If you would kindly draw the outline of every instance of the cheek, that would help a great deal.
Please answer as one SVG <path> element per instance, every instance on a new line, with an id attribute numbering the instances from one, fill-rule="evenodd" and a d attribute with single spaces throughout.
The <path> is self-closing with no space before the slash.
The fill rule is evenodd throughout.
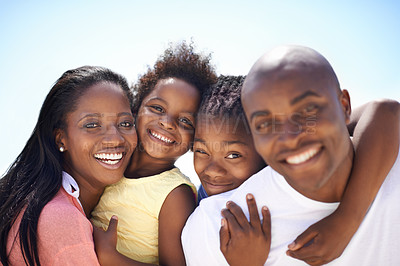
<path id="1" fill-rule="evenodd" d="M 130 134 L 126 135 L 125 134 L 125 138 L 129 143 L 133 151 L 136 148 L 138 140 L 138 137 L 135 129 L 135 133 Z"/>
<path id="2" fill-rule="evenodd" d="M 269 157 L 270 151 L 271 151 L 270 142 L 266 137 L 262 137 L 261 135 L 254 137 L 254 144 L 256 152 L 265 160 L 265 158 Z"/>
<path id="3" fill-rule="evenodd" d="M 197 156 L 194 156 L 194 169 L 197 175 L 200 177 L 201 173 L 204 171 L 205 167 L 206 164 L 204 159 L 197 158 Z"/>
<path id="4" fill-rule="evenodd" d="M 193 142 L 194 137 L 194 133 L 193 129 L 192 131 L 181 129 L 180 130 L 180 134 L 182 138 L 182 143 L 185 143 L 187 145 L 191 145 L 192 141 Z"/>

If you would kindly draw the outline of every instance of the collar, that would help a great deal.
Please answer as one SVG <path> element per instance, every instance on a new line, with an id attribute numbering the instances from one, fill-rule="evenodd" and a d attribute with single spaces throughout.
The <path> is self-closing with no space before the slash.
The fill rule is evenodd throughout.
<path id="1" fill-rule="evenodd" d="M 79 200 L 79 187 L 77 183 L 73 177 L 64 171 L 62 173 L 62 185 L 64 189 L 67 193 L 75 198 L 77 198 L 76 199 L 82 208 L 83 209 L 82 205 Z"/>

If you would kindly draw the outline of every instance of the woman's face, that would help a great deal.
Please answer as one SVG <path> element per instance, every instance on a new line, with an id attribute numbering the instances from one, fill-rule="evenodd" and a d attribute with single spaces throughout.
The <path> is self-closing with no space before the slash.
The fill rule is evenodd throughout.
<path id="1" fill-rule="evenodd" d="M 159 81 L 149 95 L 146 96 L 140 106 L 137 119 L 137 126 L 139 138 L 141 145 L 144 150 L 150 157 L 165 160 L 175 160 L 189 149 L 193 140 L 194 130 L 194 115 L 198 108 L 200 100 L 200 94 L 196 87 L 182 80 L 175 78 L 167 78 Z"/>
<path id="2" fill-rule="evenodd" d="M 129 102 L 122 89 L 116 84 L 107 82 L 103 82 L 91 86 L 79 99 L 75 110 L 67 115 L 66 122 L 67 126 L 67 130 L 59 130 L 56 136 L 56 140 L 59 147 L 63 146 L 65 150 L 63 167 L 65 171 L 75 178 L 79 185 L 102 190 L 105 186 L 118 182 L 122 177 L 137 143 L 137 135 L 134 126 L 134 119 L 131 112 Z"/>

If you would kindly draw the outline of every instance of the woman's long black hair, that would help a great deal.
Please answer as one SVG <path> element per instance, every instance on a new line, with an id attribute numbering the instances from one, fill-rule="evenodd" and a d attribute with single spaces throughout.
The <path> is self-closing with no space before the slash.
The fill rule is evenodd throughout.
<path id="1" fill-rule="evenodd" d="M 100 82 L 110 82 L 120 86 L 125 93 L 130 103 L 132 103 L 132 94 L 124 77 L 105 68 L 99 67 L 86 66 L 67 71 L 59 78 L 47 96 L 42 106 L 37 123 L 31 136 L 22 151 L 4 175 L 0 180 L 0 260 L 3 265 L 9 265 L 7 250 L 7 242 L 10 230 L 20 213 L 23 213 L 17 237 L 14 241 L 19 241 L 22 253 L 26 264 L 31 265 L 40 265 L 39 256 L 40 251 L 37 245 L 37 234 L 38 220 L 43 207 L 54 197 L 61 187 L 62 181 L 62 158 L 55 141 L 55 129 L 66 129 L 66 115 L 76 108 L 76 104 L 81 95 L 90 87 Z"/>

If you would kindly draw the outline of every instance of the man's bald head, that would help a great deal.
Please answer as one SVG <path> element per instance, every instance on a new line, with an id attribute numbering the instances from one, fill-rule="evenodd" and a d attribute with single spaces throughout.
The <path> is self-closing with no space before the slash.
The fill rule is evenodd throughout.
<path id="1" fill-rule="evenodd" d="M 324 57 L 316 51 L 308 47 L 291 45 L 284 46 L 280 46 L 263 55 L 253 66 L 247 76 L 242 91 L 242 95 L 244 95 L 259 85 L 261 81 L 268 80 L 272 82 L 275 80 L 289 78 L 294 74 L 302 74 L 311 75 L 315 80 L 324 79 L 331 85 L 330 87 L 336 89 L 339 94 L 340 90 L 340 86 L 336 75 L 332 67 L 325 57 Z"/>

